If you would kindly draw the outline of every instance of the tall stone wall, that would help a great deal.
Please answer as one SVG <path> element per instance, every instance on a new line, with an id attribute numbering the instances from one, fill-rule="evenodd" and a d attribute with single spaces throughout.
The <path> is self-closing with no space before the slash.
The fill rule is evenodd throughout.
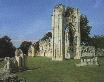
<path id="1" fill-rule="evenodd" d="M 64 26 L 63 21 L 64 23 L 63 17 L 63 13 L 65 10 L 65 9 L 64 5 L 58 5 L 54 8 L 52 18 L 52 54 L 53 52 L 52 56 L 53 55 L 52 59 L 55 60 L 63 60 L 65 52 L 65 45 L 62 44 L 66 43 L 64 41 L 64 27 L 63 29 Z"/>
<path id="2" fill-rule="evenodd" d="M 52 20 L 52 55 L 53 55 L 52 59 L 55 60 L 63 60 L 65 58 L 65 54 L 68 54 L 70 50 L 70 48 L 73 49 L 73 54 L 70 53 L 69 55 L 74 55 L 75 60 L 76 59 L 80 59 L 80 49 L 79 51 L 80 43 L 80 14 L 78 9 L 74 8 L 65 7 L 64 5 L 60 4 L 54 7 L 56 8 L 53 9 Z M 69 37 L 73 37 L 73 41 L 69 39 L 71 38 Z"/>
<path id="3" fill-rule="evenodd" d="M 39 42 L 39 54 L 37 55 L 41 56 L 44 56 L 52 58 L 52 51 L 51 40 L 53 39 L 50 38 Z"/>
<path id="4" fill-rule="evenodd" d="M 35 50 L 34 45 L 30 45 L 28 52 L 28 56 L 30 56 L 34 57 L 35 55 Z"/>

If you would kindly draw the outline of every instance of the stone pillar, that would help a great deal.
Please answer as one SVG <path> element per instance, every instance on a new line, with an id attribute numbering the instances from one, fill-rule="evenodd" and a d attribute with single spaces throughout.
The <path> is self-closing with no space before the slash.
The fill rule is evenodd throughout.
<path id="1" fill-rule="evenodd" d="M 25 66 L 25 59 L 24 61 L 25 57 L 24 54 L 21 54 L 21 67 L 24 68 Z"/>
<path id="2" fill-rule="evenodd" d="M 80 43 L 81 39 L 80 34 L 80 13 L 78 9 L 76 9 L 74 10 L 75 14 L 75 18 L 76 16 L 75 21 L 75 34 L 74 38 L 75 42 L 75 49 L 76 47 L 75 51 L 75 55 L 74 59 L 80 59 L 81 52 Z"/>
<path id="3" fill-rule="evenodd" d="M 52 60 L 56 59 L 55 58 L 55 54 L 54 51 L 55 53 L 54 48 L 54 21 L 55 23 L 54 19 L 55 15 L 54 17 L 54 12 L 53 10 L 52 21 Z"/>
<path id="4" fill-rule="evenodd" d="M 21 49 L 16 49 L 15 54 L 15 58 L 18 64 L 18 68 L 21 69 L 23 65 L 23 53 Z"/>
<path id="5" fill-rule="evenodd" d="M 28 55 L 24 54 L 24 68 L 27 68 L 27 56 Z"/>
<path id="6" fill-rule="evenodd" d="M 62 5 L 57 5 L 53 11 L 52 20 L 52 31 L 53 29 L 52 34 L 52 44 L 53 48 L 52 51 L 53 55 L 52 60 L 59 60 L 60 61 L 64 59 L 65 51 L 65 44 L 64 37 L 65 39 L 64 34 L 63 20 L 63 16 L 64 6 Z"/>
<path id="7" fill-rule="evenodd" d="M 69 50 L 70 46 L 69 48 L 69 36 L 70 38 L 69 33 L 69 29 L 68 26 L 65 30 L 65 57 L 66 59 L 70 59 L 71 58 Z"/>
<path id="8" fill-rule="evenodd" d="M 28 56 L 30 56 L 34 57 L 35 56 L 35 52 L 34 45 L 31 45 L 29 48 L 28 52 Z"/>
<path id="9" fill-rule="evenodd" d="M 22 57 L 21 64 L 22 69 L 26 69 L 27 65 L 27 55 L 25 54 L 21 54 L 21 59 Z"/>
<path id="10" fill-rule="evenodd" d="M 5 64 L 4 69 L 5 70 L 9 72 L 11 72 L 11 62 L 9 57 L 5 57 L 6 66 Z"/>

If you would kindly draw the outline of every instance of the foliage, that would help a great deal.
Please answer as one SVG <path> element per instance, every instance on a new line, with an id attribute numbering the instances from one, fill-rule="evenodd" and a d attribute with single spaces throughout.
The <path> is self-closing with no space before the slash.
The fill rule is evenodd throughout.
<path id="1" fill-rule="evenodd" d="M 31 69 L 30 71 L 20 72 L 19 71 L 18 76 L 23 77 L 28 81 L 26 82 L 104 82 L 104 58 L 100 59 L 99 60 L 100 66 L 86 66 L 78 67 L 74 64 L 79 62 L 75 60 L 73 60 L 69 59 L 71 60 L 57 61 L 52 61 L 51 59 L 44 57 L 33 57 L 35 58 L 30 57 L 28 58 L 28 62 L 27 64 L 29 68 L 30 69 Z"/>
<path id="2" fill-rule="evenodd" d="M 66 11 L 63 15 L 65 16 L 63 17 L 68 17 L 72 14 L 70 13 L 73 13 L 73 8 L 72 7 L 68 7 L 67 6 Z"/>
<path id="3" fill-rule="evenodd" d="M 101 35 L 95 35 L 95 36 L 91 38 L 91 42 L 93 42 L 91 44 L 97 48 L 104 48 L 104 35 L 99 36 Z"/>
<path id="4" fill-rule="evenodd" d="M 35 52 L 36 54 L 39 50 L 39 41 L 37 41 L 34 45 Z"/>
<path id="5" fill-rule="evenodd" d="M 23 53 L 27 55 L 28 54 L 28 50 L 30 46 L 31 44 L 32 46 L 32 42 L 24 41 L 23 41 L 20 46 L 19 48 L 23 51 Z"/>
<path id="6" fill-rule="evenodd" d="M 41 40 L 42 41 L 48 39 L 50 38 L 48 37 L 52 37 L 52 34 L 53 33 L 49 32 L 45 34 Z"/>
<path id="7" fill-rule="evenodd" d="M 7 36 L 2 36 L 4 37 L 0 38 L 0 57 L 13 57 L 15 54 L 15 48 L 12 43 L 10 38 Z"/>
<path id="8" fill-rule="evenodd" d="M 80 26 L 81 38 L 81 44 L 88 45 L 89 44 L 90 36 L 89 37 L 91 29 L 93 27 L 89 26 L 89 22 L 87 18 L 87 16 L 83 15 L 81 15 L 80 18 Z"/>
<path id="9" fill-rule="evenodd" d="M 90 34 L 91 26 L 89 26 L 89 22 L 86 16 L 85 15 L 81 15 L 80 18 L 80 26 L 81 40 L 81 44 L 85 45 L 89 45 L 90 41 L 90 35 L 89 37 Z M 74 35 L 73 25 L 70 21 L 69 26 L 70 27 L 72 28 L 69 28 L 70 32 L 69 32 L 71 36 L 70 35 L 70 40 L 72 44 L 73 42 L 74 37 L 73 33 Z M 70 10 L 71 10 L 71 9 L 67 9 Z M 72 9 L 72 10 L 73 10 L 74 9 Z M 69 12 L 69 11 L 68 10 L 68 12 Z"/>

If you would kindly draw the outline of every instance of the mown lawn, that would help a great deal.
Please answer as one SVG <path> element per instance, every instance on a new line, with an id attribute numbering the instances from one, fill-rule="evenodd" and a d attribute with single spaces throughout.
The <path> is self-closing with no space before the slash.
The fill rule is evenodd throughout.
<path id="1" fill-rule="evenodd" d="M 33 70 L 21 72 L 16 73 L 19 75 L 17 76 L 24 77 L 27 81 L 28 82 L 104 82 L 104 58 L 100 58 L 99 60 L 100 66 L 90 66 L 76 67 L 75 63 L 78 63 L 78 61 L 72 60 L 56 61 L 52 61 L 51 59 L 44 57 L 33 57 L 35 58 L 29 57 L 28 60 L 28 67 Z"/>

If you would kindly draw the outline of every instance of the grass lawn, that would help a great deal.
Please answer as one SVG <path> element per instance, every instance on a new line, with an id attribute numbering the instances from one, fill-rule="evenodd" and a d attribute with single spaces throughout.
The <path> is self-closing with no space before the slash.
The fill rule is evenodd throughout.
<path id="1" fill-rule="evenodd" d="M 16 73 L 19 75 L 17 76 L 24 77 L 27 81 L 28 82 L 104 82 L 104 58 L 100 58 L 99 60 L 100 66 L 89 66 L 77 67 L 76 68 L 75 63 L 79 62 L 74 60 L 69 59 L 71 60 L 57 61 L 52 61 L 51 59 L 44 57 L 29 57 L 28 60 L 28 67 L 33 70 L 21 72 Z"/>

